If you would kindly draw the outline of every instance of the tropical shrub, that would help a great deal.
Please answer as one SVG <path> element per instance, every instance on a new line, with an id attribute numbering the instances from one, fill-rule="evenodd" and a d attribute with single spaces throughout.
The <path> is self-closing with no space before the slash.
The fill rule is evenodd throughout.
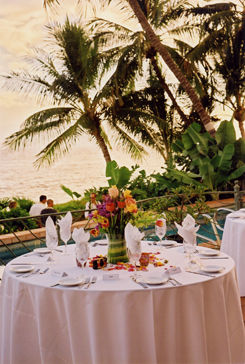
<path id="1" fill-rule="evenodd" d="M 194 184 L 198 186 L 204 186 L 213 191 L 220 190 L 231 181 L 240 178 L 245 172 L 245 147 L 243 139 L 236 140 L 235 130 L 232 121 L 223 121 L 216 132 L 214 139 L 207 133 L 201 134 L 201 126 L 195 123 L 189 126 L 182 136 L 182 140 L 175 141 L 172 146 L 173 150 L 177 155 L 178 161 L 178 168 L 168 168 L 169 174 L 174 178 L 185 184 Z"/>
<path id="2" fill-rule="evenodd" d="M 0 201 L 0 210 L 5 209 L 7 206 L 8 208 L 8 205 L 11 200 L 10 198 L 6 197 L 4 199 L 3 197 Z"/>
<path id="3" fill-rule="evenodd" d="M 26 198 L 18 197 L 14 197 L 13 200 L 15 200 L 20 208 L 23 210 L 27 210 L 25 211 L 29 212 L 31 207 L 35 202 L 33 200 Z"/>
<path id="4" fill-rule="evenodd" d="M 23 222 L 20 220 L 14 221 L 10 221 L 6 223 L 1 223 L 0 228 L 0 233 L 3 234 L 11 233 L 13 231 L 15 232 L 29 229 L 33 229 L 38 228 L 38 226 L 34 219 L 28 219 Z M 29 212 L 18 207 L 16 208 L 9 210 L 11 211 L 1 210 L 0 213 L 0 219 L 8 219 L 22 217 L 29 216 Z"/>

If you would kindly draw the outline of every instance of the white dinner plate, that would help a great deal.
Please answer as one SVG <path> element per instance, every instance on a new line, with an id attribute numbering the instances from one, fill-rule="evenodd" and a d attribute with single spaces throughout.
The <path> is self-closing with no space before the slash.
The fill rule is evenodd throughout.
<path id="1" fill-rule="evenodd" d="M 51 250 L 47 248 L 43 247 L 45 248 L 37 248 L 33 250 L 34 253 L 41 254 L 51 253 Z"/>
<path id="2" fill-rule="evenodd" d="M 204 266 L 200 269 L 203 271 L 209 273 L 216 273 L 221 272 L 224 268 L 224 267 L 213 265 L 208 265 Z"/>
<path id="3" fill-rule="evenodd" d="M 10 270 L 17 273 L 24 273 L 29 272 L 33 270 L 34 270 L 35 267 L 31 265 L 27 266 L 29 265 L 20 265 L 16 266 L 10 267 Z"/>
<path id="4" fill-rule="evenodd" d="M 107 239 L 102 239 L 97 241 L 98 245 L 108 245 L 108 243 Z"/>
<path id="5" fill-rule="evenodd" d="M 61 278 L 58 282 L 59 285 L 66 286 L 75 286 L 81 284 L 83 282 L 83 278 L 73 277 L 65 277 Z"/>
<path id="6" fill-rule="evenodd" d="M 161 243 L 161 245 L 165 246 L 169 246 L 176 245 L 176 241 L 172 240 L 163 240 Z"/>
<path id="7" fill-rule="evenodd" d="M 152 276 L 152 277 L 142 279 L 142 283 L 143 282 L 149 285 L 158 285 L 166 283 L 169 280 L 165 277 L 161 277 L 157 276 L 156 277 Z"/>
<path id="8" fill-rule="evenodd" d="M 216 256 L 220 254 L 220 251 L 217 251 L 213 249 L 209 249 L 211 250 L 202 250 L 198 251 L 200 252 L 200 254 L 207 256 Z"/>

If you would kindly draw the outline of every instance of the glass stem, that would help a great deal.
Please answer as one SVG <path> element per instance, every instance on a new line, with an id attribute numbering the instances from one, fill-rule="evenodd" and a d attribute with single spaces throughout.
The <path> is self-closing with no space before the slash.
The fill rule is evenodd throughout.
<path id="1" fill-rule="evenodd" d="M 137 271 L 136 262 L 134 263 L 135 265 L 135 270 L 134 277 L 136 281 L 137 279 Z"/>

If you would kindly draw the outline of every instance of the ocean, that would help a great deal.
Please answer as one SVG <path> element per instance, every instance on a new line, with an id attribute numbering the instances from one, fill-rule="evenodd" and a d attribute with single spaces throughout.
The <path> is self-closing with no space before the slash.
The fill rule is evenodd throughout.
<path id="1" fill-rule="evenodd" d="M 22 197 L 29 198 L 36 202 L 42 193 L 53 199 L 55 204 L 66 202 L 72 199 L 59 186 L 64 185 L 70 189 L 83 195 L 86 189 L 94 187 L 104 187 L 109 185 L 105 176 L 106 164 L 102 154 L 98 147 L 86 140 L 72 149 L 70 153 L 65 156 L 60 157 L 60 159 L 50 166 L 42 166 L 38 171 L 33 165 L 36 153 L 41 149 L 28 147 L 29 148 L 19 151 L 13 151 L 4 148 L 0 149 L 0 199 L 7 197 Z M 125 166 L 129 168 L 137 163 L 140 167 L 138 170 L 146 169 L 147 174 L 163 171 L 164 161 L 162 157 L 151 151 L 142 162 L 132 160 L 128 155 L 119 150 L 115 150 L 111 153 L 111 157 L 118 163 L 119 167 Z"/>

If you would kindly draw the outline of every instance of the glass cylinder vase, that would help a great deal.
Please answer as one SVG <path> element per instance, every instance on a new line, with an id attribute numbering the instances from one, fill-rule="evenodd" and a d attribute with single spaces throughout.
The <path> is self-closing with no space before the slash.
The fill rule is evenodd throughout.
<path id="1" fill-rule="evenodd" d="M 126 243 L 126 241 L 124 235 L 116 234 L 107 234 L 108 245 L 107 262 L 113 264 L 117 264 L 117 262 L 121 262 L 125 263 L 129 261 L 127 254 Z"/>

